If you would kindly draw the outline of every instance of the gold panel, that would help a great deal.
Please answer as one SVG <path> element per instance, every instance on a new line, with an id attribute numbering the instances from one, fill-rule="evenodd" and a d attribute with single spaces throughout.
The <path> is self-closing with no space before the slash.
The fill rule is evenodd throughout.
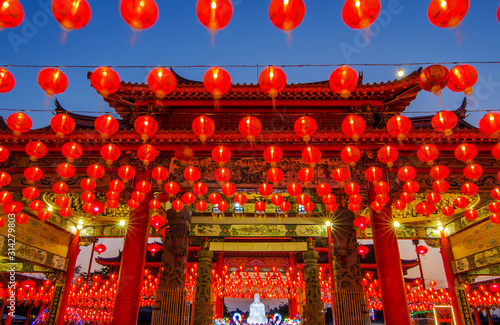
<path id="1" fill-rule="evenodd" d="M 488 220 L 485 222 L 474 226 L 463 231 L 450 236 L 450 242 L 452 246 L 453 255 L 455 260 L 481 252 L 490 249 L 500 246 L 500 226 L 494 224 Z"/>
<path id="2" fill-rule="evenodd" d="M 244 242 L 246 243 L 238 242 L 210 242 L 210 251 L 230 251 L 234 252 L 238 251 L 249 252 L 281 252 L 283 251 L 288 252 L 303 251 L 307 251 L 307 242 L 273 242 L 269 243 L 261 242 Z"/>

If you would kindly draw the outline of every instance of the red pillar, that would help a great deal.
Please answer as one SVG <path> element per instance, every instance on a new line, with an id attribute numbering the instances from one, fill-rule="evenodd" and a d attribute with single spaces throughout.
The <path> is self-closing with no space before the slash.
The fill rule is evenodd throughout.
<path id="1" fill-rule="evenodd" d="M 24 325 L 29 325 L 29 320 L 31 313 L 31 309 L 32 311 L 33 304 L 29 304 L 29 306 L 27 312 L 25 321 Z"/>
<path id="2" fill-rule="evenodd" d="M 378 276 L 382 293 L 383 311 L 386 325 L 410 325 L 410 320 L 405 287 L 396 233 L 393 225 L 391 205 L 389 204 L 379 212 L 374 211 L 370 209 L 375 255 L 377 264 Z M 369 202 L 374 201 L 376 194 L 372 188 L 369 192 Z"/>
<path id="3" fill-rule="evenodd" d="M 149 192 L 138 208 L 131 210 L 129 217 L 120 266 L 119 278 L 112 323 L 114 325 L 136 325 L 138 317 L 142 283 L 147 249 L 150 213 L 149 208 L 149 202 L 152 198 L 152 192 Z M 137 172 L 135 181 L 150 180 L 151 168 L 148 168 L 147 171 Z"/>
<path id="4" fill-rule="evenodd" d="M 456 277 L 453 273 L 451 264 L 453 260 L 453 255 L 449 239 L 445 236 L 444 231 L 441 231 L 441 254 L 448 286 L 448 291 L 450 296 L 454 314 L 456 325 L 463 325 L 464 322 L 461 311 L 461 307 L 457 295 L 457 289 L 455 284 L 456 280 Z M 464 310 L 463 315 L 470 314 L 470 310 Z"/>
<path id="5" fill-rule="evenodd" d="M 216 300 L 216 317 L 219 318 L 223 318 L 224 316 L 224 298 L 217 295 Z M 217 259 L 217 266 L 216 270 L 220 277 L 221 275 L 222 277 L 223 267 L 223 253 L 219 251 Z"/>
<path id="6" fill-rule="evenodd" d="M 478 309 L 477 307 L 473 307 L 474 314 L 475 318 L 476 325 L 481 325 L 480 317 L 479 314 Z"/>
<path id="7" fill-rule="evenodd" d="M 488 319 L 488 324 L 490 325 L 494 325 L 493 322 L 492 317 L 490 311 L 491 310 L 487 307 L 485 307 L 486 314 Z"/>
<path id="8" fill-rule="evenodd" d="M 39 311 L 37 317 L 41 315 L 45 309 L 45 307 L 46 303 L 44 302 L 43 301 L 39 309 Z"/>
<path id="9" fill-rule="evenodd" d="M 7 317 L 6 320 L 5 325 L 11 325 L 12 317 L 13 319 L 12 314 L 7 313 Z"/>
<path id="10" fill-rule="evenodd" d="M 336 295 L 335 290 L 336 284 L 335 271 L 333 263 L 333 239 L 331 226 L 327 226 L 328 244 L 328 255 L 330 274 L 332 279 L 331 300 L 332 311 L 333 323 L 334 325 L 338 322 L 335 316 L 336 314 Z"/>
<path id="11" fill-rule="evenodd" d="M 68 305 L 69 296 L 72 284 L 77 258 L 80 251 L 79 244 L 79 238 L 80 230 L 78 230 L 70 243 L 68 251 L 67 257 L 69 261 L 68 266 L 65 277 L 65 284 L 59 308 L 56 324 L 59 325 L 64 325 L 65 321 L 65 317 L 66 309 Z M 54 308 L 58 308 L 55 305 Z"/>
<path id="12" fill-rule="evenodd" d="M 294 295 L 290 297 L 289 304 L 289 316 L 290 318 L 294 318 L 298 313 L 297 302 L 297 297 L 298 293 L 296 289 L 295 287 L 293 291 Z M 290 270 L 292 282 L 296 280 L 297 267 L 295 254 L 291 253 L 290 254 Z"/>

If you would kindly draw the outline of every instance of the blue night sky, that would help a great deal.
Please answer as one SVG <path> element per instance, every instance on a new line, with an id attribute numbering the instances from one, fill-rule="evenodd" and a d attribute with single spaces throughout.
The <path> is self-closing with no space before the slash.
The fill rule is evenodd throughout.
<path id="1" fill-rule="evenodd" d="M 499 45 L 491 36 L 500 33 L 500 23 L 496 20 L 497 1 L 473 1 L 468 13 L 457 30 L 440 29 L 431 25 L 427 18 L 428 1 L 404 0 L 383 0 L 381 15 L 368 33 L 369 41 L 365 37 L 365 32 L 352 30 L 343 23 L 341 16 L 343 1 L 306 0 L 306 15 L 301 25 L 292 32 L 292 42 L 287 44 L 286 35 L 272 25 L 268 17 L 269 1 L 235 0 L 233 17 L 229 25 L 215 36 L 215 43 L 211 45 L 211 34 L 196 20 L 196 0 L 171 1 L 157 0 L 160 14 L 157 22 L 152 28 L 138 33 L 132 46 L 133 32 L 120 16 L 119 1 L 88 0 L 92 10 L 92 19 L 85 29 L 70 32 L 62 44 L 63 31 L 50 12 L 50 0 L 22 0 L 26 19 L 20 27 L 0 31 L 0 66 L 13 64 L 30 65 L 143 65 L 162 66 L 185 65 L 238 65 L 335 64 L 392 63 L 476 61 L 496 61 Z M 9 93 L 0 95 L 0 114 L 6 118 L 14 109 L 52 111 L 52 106 L 37 83 L 38 68 L 9 67 L 16 80 L 16 87 Z M 85 74 L 94 68 L 62 68 L 70 80 L 68 90 L 57 97 L 65 108 L 72 111 L 102 112 L 111 110 L 91 86 Z M 470 110 L 498 109 L 500 81 L 500 66 L 493 64 L 475 64 L 480 76 Z M 458 108 L 464 96 L 446 89 L 442 97 L 443 107 L 431 94 L 422 92 L 407 111 L 419 112 Z M 307 82 L 327 79 L 334 67 L 313 67 L 293 68 L 284 68 L 289 82 Z M 396 78 L 397 67 L 355 67 L 364 72 L 364 82 L 380 82 Z M 252 68 L 227 68 L 234 83 L 256 83 L 259 69 Z M 123 81 L 145 82 L 149 69 L 135 68 L 131 69 L 116 69 Z M 177 68 L 176 71 L 187 78 L 201 80 L 206 68 Z M 35 127 L 48 125 L 51 114 L 30 112 Z M 471 114 L 469 121 L 475 125 L 484 112 Z M 419 66 L 408 66 L 403 69 L 411 72 Z"/>

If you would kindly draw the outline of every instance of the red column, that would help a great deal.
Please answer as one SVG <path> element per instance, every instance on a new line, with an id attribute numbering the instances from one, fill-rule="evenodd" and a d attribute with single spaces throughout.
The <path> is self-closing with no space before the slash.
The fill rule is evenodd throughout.
<path id="1" fill-rule="evenodd" d="M 120 266 L 120 271 L 112 323 L 114 325 L 136 325 L 138 317 L 140 298 L 147 248 L 150 215 L 149 206 L 149 202 L 152 198 L 152 192 L 149 192 L 138 208 L 131 210 L 129 217 Z M 150 180 L 151 168 L 146 171 L 137 172 L 135 181 Z"/>
<path id="2" fill-rule="evenodd" d="M 328 254 L 329 264 L 330 274 L 332 279 L 331 300 L 333 323 L 334 325 L 338 322 L 335 316 L 336 314 L 336 295 L 335 290 L 336 284 L 335 271 L 333 263 L 333 239 L 331 226 L 327 226 L 328 244 Z"/>
<path id="3" fill-rule="evenodd" d="M 45 308 L 46 303 L 44 302 L 43 301 L 39 309 L 39 311 L 37 317 L 42 314 Z"/>
<path id="4" fill-rule="evenodd" d="M 29 324 L 29 320 L 31 313 L 31 309 L 32 311 L 33 304 L 30 304 L 28 308 L 25 321 L 24 325 L 28 325 Z"/>
<path id="5" fill-rule="evenodd" d="M 475 318 L 476 325 L 481 325 L 480 317 L 479 314 L 478 309 L 477 307 L 473 307 L 474 314 Z"/>
<path id="6" fill-rule="evenodd" d="M 451 262 L 454 260 L 450 242 L 446 236 L 445 237 L 444 231 L 441 231 L 441 254 L 448 286 L 448 291 L 451 299 L 456 325 L 462 325 L 464 324 L 461 313 L 460 305 L 457 297 L 456 290 L 455 282 L 456 278 L 454 274 L 453 274 Z M 465 309 L 464 314 L 471 312 Z"/>
<path id="7" fill-rule="evenodd" d="M 224 316 L 224 298 L 217 295 L 216 300 L 216 317 L 219 318 L 223 318 Z M 223 267 L 223 253 L 219 251 L 217 261 L 217 266 L 216 270 L 220 277 L 221 275 L 222 277 Z"/>
<path id="8" fill-rule="evenodd" d="M 72 284 L 77 258 L 80 251 L 79 244 L 79 238 L 80 230 L 78 230 L 69 245 L 67 257 L 69 261 L 68 267 L 65 276 L 65 284 L 59 308 L 56 324 L 59 325 L 64 325 L 65 321 L 64 316 L 65 318 L 66 309 L 68 305 L 69 296 Z M 54 306 L 56 308 L 58 307 Z"/>
<path id="9" fill-rule="evenodd" d="M 490 311 L 491 310 L 487 307 L 485 307 L 486 314 L 488 319 L 488 324 L 490 325 L 494 325 L 493 322 L 492 317 Z"/>
<path id="10" fill-rule="evenodd" d="M 377 264 L 378 276 L 382 293 L 383 311 L 386 325 L 410 325 L 410 319 L 406 296 L 406 292 L 396 234 L 393 224 L 391 206 L 390 203 L 379 212 L 374 211 L 370 209 L 375 255 Z M 371 189 L 369 192 L 369 202 L 374 201 L 376 193 Z"/>
<path id="11" fill-rule="evenodd" d="M 289 318 L 293 318 L 297 315 L 298 311 L 297 304 L 297 295 L 298 293 L 295 287 L 294 290 L 294 295 L 290 297 L 289 304 Z M 292 282 L 297 280 L 296 279 L 297 267 L 295 254 L 291 253 L 290 254 L 290 268 L 291 278 Z"/>
<path id="12" fill-rule="evenodd" d="M 5 325 L 11 325 L 12 318 L 12 314 L 9 314 L 8 312 L 6 320 Z"/>

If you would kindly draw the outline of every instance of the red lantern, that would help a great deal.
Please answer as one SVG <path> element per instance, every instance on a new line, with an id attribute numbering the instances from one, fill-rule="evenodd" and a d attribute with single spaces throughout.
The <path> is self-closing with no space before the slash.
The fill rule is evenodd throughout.
<path id="1" fill-rule="evenodd" d="M 470 164 L 472 161 L 476 156 L 478 152 L 476 146 L 472 144 L 464 143 L 465 144 L 458 145 L 456 149 L 455 150 L 455 157 L 459 160 L 468 164 Z"/>
<path id="2" fill-rule="evenodd" d="M 343 120 L 342 125 L 342 129 L 343 133 L 350 137 L 355 141 L 357 141 L 362 133 L 363 133 L 366 127 L 366 124 L 362 116 L 355 114 L 350 114 Z"/>
<path id="3" fill-rule="evenodd" d="M 350 202 L 348 204 L 348 210 L 353 211 L 351 212 L 355 212 L 358 211 L 361 207 L 361 205 L 356 203 Z"/>
<path id="4" fill-rule="evenodd" d="M 469 0 L 460 0 L 450 1 L 436 0 L 432 0 L 428 8 L 428 17 L 430 21 L 434 26 L 442 28 L 452 28 L 457 27 L 465 16 L 469 8 Z"/>
<path id="5" fill-rule="evenodd" d="M 39 72 L 38 77 L 38 82 L 41 88 L 45 91 L 46 95 L 51 97 L 55 94 L 59 94 L 64 92 L 68 86 L 68 81 L 67 77 L 63 72 L 58 69 L 54 68 L 45 68 Z"/>
<path id="6" fill-rule="evenodd" d="M 478 218 L 479 214 L 478 214 L 477 210 L 471 209 L 466 211 L 465 210 L 464 216 L 465 214 L 466 219 L 470 220 L 474 220 Z"/>
<path id="7" fill-rule="evenodd" d="M 65 196 L 60 196 L 56 198 L 55 203 L 58 207 L 63 208 L 68 206 L 69 204 L 69 199 Z"/>
<path id="8" fill-rule="evenodd" d="M 42 142 L 38 141 L 33 141 L 31 142 L 30 142 L 26 145 L 25 150 L 27 154 L 30 158 L 30 160 L 35 161 L 38 159 L 42 158 L 46 155 L 47 151 L 46 147 Z"/>
<path id="9" fill-rule="evenodd" d="M 489 288 L 489 289 L 492 293 L 496 293 L 500 291 L 500 285 L 497 283 L 494 283 L 490 284 L 488 288 Z"/>
<path id="10" fill-rule="evenodd" d="M 425 144 L 420 147 L 417 151 L 417 156 L 419 160 L 429 165 L 433 165 L 435 160 L 437 159 L 439 155 L 439 151 L 437 147 L 435 145 L 431 144 Z"/>
<path id="11" fill-rule="evenodd" d="M 349 177 L 349 173 L 346 168 L 341 167 L 334 170 L 333 169 L 331 176 L 334 181 L 338 183 L 339 183 L 340 186 L 344 186 L 345 181 L 347 181 Z"/>
<path id="12" fill-rule="evenodd" d="M 258 189 L 260 195 L 268 197 L 266 196 L 268 196 L 272 194 L 273 190 L 272 184 L 264 183 L 260 185 Z"/>
<path id="13" fill-rule="evenodd" d="M 294 128 L 295 133 L 299 136 L 303 138 L 304 142 L 308 142 L 313 134 L 317 131 L 317 125 L 316 121 L 312 118 L 308 116 L 303 116 L 301 117 L 295 121 Z"/>
<path id="14" fill-rule="evenodd" d="M 4 0 L 0 8 L 0 29 L 7 28 L 13 28 L 19 26 L 23 22 L 24 18 L 24 12 L 22 7 L 18 0 Z"/>
<path id="15" fill-rule="evenodd" d="M 201 212 L 205 211 L 208 207 L 208 205 L 206 201 L 201 200 L 196 203 L 196 209 Z"/>
<path id="16" fill-rule="evenodd" d="M 120 12 L 122 17 L 126 23 L 136 30 L 146 29 L 152 27 L 155 23 L 158 17 L 158 9 L 156 4 L 154 0 L 121 0 L 120 8 Z"/>
<path id="17" fill-rule="evenodd" d="M 231 86 L 231 78 L 228 72 L 221 68 L 217 67 L 213 67 L 206 71 L 203 80 L 204 88 L 213 95 L 215 99 L 219 99 L 226 93 L 227 93 Z"/>
<path id="18" fill-rule="evenodd" d="M 71 162 L 81 157 L 83 150 L 81 146 L 77 143 L 73 142 L 69 142 L 67 143 L 66 143 L 62 146 L 61 151 L 64 157 L 66 157 L 69 162 Z"/>
<path id="19" fill-rule="evenodd" d="M 420 245 L 416 247 L 416 253 L 420 255 L 424 255 L 428 252 L 428 248 L 426 246 Z"/>
<path id="20" fill-rule="evenodd" d="M 106 139 L 110 137 L 109 136 L 113 135 L 117 132 L 119 128 L 119 124 L 117 120 L 113 117 L 110 115 L 101 115 L 95 119 L 94 124 L 96 131 L 100 133 L 102 138 Z"/>
<path id="21" fill-rule="evenodd" d="M 44 209 L 45 208 L 45 204 L 40 200 L 33 200 L 29 205 L 30 209 L 36 212 L 38 212 Z"/>
<path id="22" fill-rule="evenodd" d="M 347 0 L 344 4 L 342 12 L 342 17 L 345 24 L 351 28 L 356 29 L 363 29 L 369 27 L 377 18 L 379 14 L 381 7 L 380 0 Z"/>
<path id="23" fill-rule="evenodd" d="M 369 252 L 369 248 L 368 247 L 363 245 L 359 245 L 358 248 L 358 254 L 362 256 L 363 257 Z"/>
<path id="24" fill-rule="evenodd" d="M 269 7 L 269 17 L 274 26 L 286 32 L 290 32 L 299 25 L 302 21 L 304 17 L 305 13 L 305 5 L 303 0 L 272 0 Z"/>
<path id="25" fill-rule="evenodd" d="M 316 187 L 316 191 L 319 196 L 323 196 L 327 195 L 331 193 L 331 187 L 329 184 L 325 183 L 321 183 Z M 353 182 L 352 184 L 354 184 Z"/>
<path id="26" fill-rule="evenodd" d="M 495 224 L 500 224 L 500 213 L 494 213 L 489 217 L 491 222 Z"/>
<path id="27" fill-rule="evenodd" d="M 102 244 L 98 244 L 94 246 L 94 251 L 98 253 L 98 255 L 99 255 L 104 252 L 106 251 L 106 246 Z"/>
<path id="28" fill-rule="evenodd" d="M 167 193 L 172 196 L 177 194 L 180 190 L 180 186 L 175 182 L 168 182 L 165 186 L 164 188 L 166 192 Z"/>
<path id="29" fill-rule="evenodd" d="M 432 127 L 439 132 L 443 132 L 445 136 L 449 137 L 453 133 L 453 129 L 454 129 L 457 123 L 457 116 L 455 113 L 448 111 L 441 111 L 436 114 L 433 117 L 431 121 Z"/>
<path id="30" fill-rule="evenodd" d="M 489 211 L 492 213 L 500 213 L 500 202 L 491 202 L 488 206 Z"/>
<path id="31" fill-rule="evenodd" d="M 147 165 L 151 162 L 156 159 L 157 155 L 157 151 L 155 147 L 152 145 L 148 144 L 144 144 L 139 147 L 137 151 L 137 155 L 140 160 L 145 164 L 143 165 Z"/>
<path id="32" fill-rule="evenodd" d="M 222 193 L 226 196 L 232 196 L 235 194 L 236 190 L 236 186 L 234 184 L 227 182 L 229 183 L 224 183 L 222 186 Z"/>
<path id="33" fill-rule="evenodd" d="M 443 193 L 447 191 L 449 188 L 449 184 L 447 181 L 440 179 L 438 180 L 436 180 L 433 184 L 433 190 L 439 193 Z"/>
<path id="34" fill-rule="evenodd" d="M 222 200 L 218 203 L 217 208 L 220 212 L 225 212 L 229 207 L 228 203 L 227 202 Z"/>
<path id="35" fill-rule="evenodd" d="M 116 145 L 112 144 L 107 144 L 102 146 L 100 151 L 101 157 L 105 160 L 107 165 L 112 165 L 112 163 L 120 158 L 121 152 L 120 148 Z"/>
<path id="36" fill-rule="evenodd" d="M 282 159 L 282 150 L 277 146 L 272 145 L 265 148 L 263 155 L 264 153 L 264 158 L 268 164 L 269 163 L 270 163 L 272 167 L 276 167 L 277 163 Z"/>
<path id="37" fill-rule="evenodd" d="M 209 202 L 213 205 L 215 205 L 221 202 L 221 196 L 217 193 L 211 193 L 208 197 Z"/>
<path id="38" fill-rule="evenodd" d="M 152 188 L 151 183 L 145 180 L 144 180 L 137 183 L 136 186 L 137 191 L 142 192 L 140 193 L 145 193 L 145 194 L 150 192 Z"/>
<path id="39" fill-rule="evenodd" d="M 500 200 L 500 187 L 496 187 L 498 188 L 494 188 L 491 192 L 491 194 L 492 198 L 496 200 Z"/>
<path id="40" fill-rule="evenodd" d="M 353 221 L 354 226 L 361 229 L 361 231 L 364 231 L 369 225 L 370 227 L 370 219 L 366 217 L 362 216 L 355 218 L 354 223 Z"/>
<path id="41" fill-rule="evenodd" d="M 487 134 L 492 138 L 496 138 L 500 137 L 500 113 L 492 112 L 494 113 L 487 113 L 487 114 L 483 116 L 479 122 L 479 128 L 480 132 Z"/>
<path id="42" fill-rule="evenodd" d="M 38 167 L 29 167 L 25 169 L 24 174 L 25 178 L 29 181 L 31 182 L 35 182 L 39 180 L 43 177 L 43 173 L 41 169 Z"/>
<path id="43" fill-rule="evenodd" d="M 266 203 L 263 201 L 259 201 L 255 202 L 255 208 L 256 212 L 265 212 L 266 208 Z"/>
<path id="44" fill-rule="evenodd" d="M 416 193 L 420 190 L 420 186 L 418 182 L 416 181 L 407 181 L 403 186 L 403 190 L 408 193 Z"/>
<path id="45" fill-rule="evenodd" d="M 12 201 L 8 203 L 3 205 L 3 210 L 6 215 L 11 214 L 15 214 L 20 212 L 23 211 L 23 207 L 24 208 L 22 203 L 17 201 Z"/>
<path id="46" fill-rule="evenodd" d="M 321 158 L 321 151 L 317 147 L 311 146 L 307 146 L 302 152 L 302 158 L 305 163 L 310 165 L 313 168 L 318 163 Z"/>
<path id="47" fill-rule="evenodd" d="M 74 131 L 75 127 L 75 123 L 73 119 L 69 115 L 65 114 L 55 114 L 51 119 L 50 125 L 54 132 L 56 132 L 56 136 L 62 138 L 63 136 L 68 134 Z"/>
<path id="48" fill-rule="evenodd" d="M 312 168 L 303 168 L 298 172 L 297 177 L 303 184 L 304 182 L 307 187 L 309 183 L 314 180 L 314 172 Z"/>
<path id="49" fill-rule="evenodd" d="M 400 196 L 401 200 L 406 203 L 411 203 L 414 199 L 415 197 L 413 193 L 403 192 Z"/>
<path id="50" fill-rule="evenodd" d="M 91 178 L 98 179 L 103 177 L 105 173 L 105 171 L 104 167 L 103 167 L 97 163 L 93 164 L 92 164 L 87 167 L 87 173 Z"/>
<path id="51" fill-rule="evenodd" d="M 46 210 L 41 210 L 43 211 L 39 211 L 37 215 L 40 220 L 45 221 L 49 219 L 50 219 L 51 215 L 51 213 L 50 212 Z"/>
<path id="52" fill-rule="evenodd" d="M 280 207 L 284 201 L 284 200 L 283 196 L 277 193 L 275 193 L 271 198 L 271 200 L 272 204 L 278 207 Z"/>
<path id="53" fill-rule="evenodd" d="M 11 193 L 7 191 L 0 191 L 0 206 L 4 206 L 3 205 L 8 203 L 12 201 L 13 197 Z"/>
<path id="54" fill-rule="evenodd" d="M 95 194 L 89 191 L 86 191 L 82 193 L 81 196 L 82 201 L 89 203 L 93 203 L 95 200 Z M 93 209 L 93 205 L 91 209 L 92 211 Z"/>
<path id="55" fill-rule="evenodd" d="M 69 207 L 64 207 L 59 210 L 59 214 L 64 218 L 69 217 L 72 213 L 72 209 Z"/>
<path id="56" fill-rule="evenodd" d="M 445 67 L 441 65 L 432 65 L 425 68 L 421 73 L 419 77 L 419 83 L 422 89 L 431 92 L 435 95 L 441 95 L 442 89 L 446 87 L 449 79 L 449 70 Z"/>
<path id="57" fill-rule="evenodd" d="M 58 175 L 62 177 L 63 178 L 69 178 L 75 175 L 75 167 L 72 165 L 68 163 L 62 163 L 58 165 L 57 170 Z"/>
<path id="58" fill-rule="evenodd" d="M 333 212 L 337 210 L 338 206 L 335 202 L 334 204 L 330 205 L 325 205 L 325 209 L 329 212 Z"/>
<path id="59" fill-rule="evenodd" d="M 455 209 L 451 206 L 447 205 L 448 206 L 444 206 L 441 211 L 445 216 L 451 216 L 455 213 Z"/>
<path id="60" fill-rule="evenodd" d="M 262 125 L 259 119 L 256 118 L 252 116 L 249 116 L 242 119 L 239 124 L 239 130 L 241 134 L 247 138 L 249 142 L 253 142 L 255 138 L 255 137 L 259 135 L 262 129 Z"/>
<path id="61" fill-rule="evenodd" d="M 91 9 L 89 5 L 86 0 L 52 0 L 52 11 L 55 18 L 61 25 L 64 29 L 69 30 L 73 30 L 80 29 L 86 26 L 89 22 L 91 18 Z"/>
<path id="62" fill-rule="evenodd" d="M 395 147 L 388 145 L 379 149 L 378 152 L 377 156 L 380 161 L 384 163 L 390 168 L 392 167 L 394 163 L 398 158 L 398 151 Z"/>
<path id="63" fill-rule="evenodd" d="M 158 166 L 153 169 L 152 174 L 153 179 L 155 179 L 160 185 L 161 183 L 161 182 L 166 180 L 168 176 L 168 169 L 164 167 Z"/>
<path id="64" fill-rule="evenodd" d="M 212 159 L 216 162 L 221 166 L 228 162 L 231 157 L 231 151 L 226 147 L 222 145 L 215 147 L 212 151 Z"/>
<path id="65" fill-rule="evenodd" d="M 7 70 L 3 68 L 0 68 L 0 93 L 6 93 L 12 90 L 15 85 L 15 80 L 12 74 Z M 2 24 L 1 19 L 1 15 L 0 18 L 0 29 Z M 0 8 L 0 13 L 2 9 L 3 8 Z"/>
<path id="66" fill-rule="evenodd" d="M 61 195 L 66 193 L 69 191 L 69 187 L 66 183 L 62 182 L 57 182 L 53 185 L 52 189 L 55 194 Z"/>
<path id="67" fill-rule="evenodd" d="M 271 98 L 275 98 L 279 92 L 283 90 L 286 85 L 286 75 L 283 70 L 278 67 L 270 66 L 272 67 L 268 67 L 261 72 L 259 76 L 259 85 L 262 90 L 270 95 Z"/>
<path id="68" fill-rule="evenodd" d="M 329 78 L 329 85 L 333 92 L 338 93 L 343 98 L 348 98 L 355 89 L 358 83 L 358 73 L 352 68 L 348 66 L 340 66 L 334 70 L 331 74 Z"/>
<path id="69" fill-rule="evenodd" d="M 162 247 L 159 244 L 155 243 L 150 243 L 152 244 L 148 244 L 147 250 L 153 255 L 157 252 L 161 250 Z"/>
<path id="70" fill-rule="evenodd" d="M 10 115 L 7 119 L 7 125 L 13 132 L 16 137 L 31 130 L 32 124 L 32 120 L 24 113 L 20 112 L 18 113 L 14 113 Z"/>
<path id="71" fill-rule="evenodd" d="M 29 219 L 29 218 L 26 214 L 22 213 L 20 213 L 16 215 L 15 219 L 18 224 L 25 224 Z"/>
<path id="72" fill-rule="evenodd" d="M 177 84 L 177 79 L 173 73 L 169 70 L 165 68 L 160 67 L 152 70 L 148 75 L 147 81 L 149 89 L 153 91 L 158 98 L 163 98 L 167 95 L 171 93 L 176 88 Z"/>
<path id="73" fill-rule="evenodd" d="M 283 178 L 284 177 L 283 172 L 280 168 L 275 167 L 268 169 L 267 176 L 268 180 L 273 183 L 274 186 L 278 186 L 277 185 Z"/>
<path id="74" fill-rule="evenodd" d="M 298 195 L 296 200 L 299 205 L 304 205 L 308 202 L 310 202 L 310 198 L 307 194 L 303 193 L 302 193 Z"/>
<path id="75" fill-rule="evenodd" d="M 405 209 L 406 207 L 406 203 L 402 200 L 396 200 L 394 203 L 394 207 L 396 210 L 400 210 L 400 211 Z"/>
<path id="76" fill-rule="evenodd" d="M 134 178 L 135 174 L 135 170 L 132 166 L 126 165 L 122 165 L 118 170 L 118 176 L 126 182 Z"/>
<path id="77" fill-rule="evenodd" d="M 9 157 L 9 153 L 8 149 L 4 148 L 6 147 L 0 146 L 0 162 L 2 162 L 6 161 Z"/>
<path id="78" fill-rule="evenodd" d="M 408 181 L 413 180 L 416 176 L 416 171 L 414 167 L 410 166 L 404 166 L 398 169 L 398 178 L 402 181 Z"/>
<path id="79" fill-rule="evenodd" d="M 384 204 L 382 204 L 376 201 L 372 201 L 370 205 L 371 209 L 377 212 L 381 211 L 384 207 Z"/>
<path id="80" fill-rule="evenodd" d="M 477 179 L 482 176 L 483 172 L 483 169 L 481 165 L 477 164 L 470 164 L 465 167 L 463 171 L 464 176 L 468 179 L 474 180 Z"/>
<path id="81" fill-rule="evenodd" d="M 117 192 L 112 190 L 108 190 L 106 193 L 106 198 L 109 200 L 115 200 L 119 199 L 120 196 L 120 192 Z"/>
<path id="82" fill-rule="evenodd" d="M 492 147 L 491 152 L 492 156 L 496 158 L 494 159 L 500 160 L 500 142 L 498 143 Z M 499 179 L 500 181 L 500 178 Z"/>
<path id="83" fill-rule="evenodd" d="M 361 153 L 359 149 L 355 146 L 351 145 L 344 147 L 341 152 L 341 159 L 346 163 L 353 165 L 361 158 Z"/>
<path id="84" fill-rule="evenodd" d="M 304 204 L 304 210 L 308 213 L 313 212 L 315 208 L 315 204 L 313 202 L 309 201 Z"/>
<path id="85" fill-rule="evenodd" d="M 299 196 L 301 194 L 302 190 L 302 188 L 300 184 L 296 183 L 290 183 L 287 187 L 287 191 L 290 196 L 295 197 Z"/>
<path id="86" fill-rule="evenodd" d="M 365 177 L 368 181 L 372 182 L 376 182 L 380 180 L 382 178 L 383 174 L 380 168 L 376 167 L 369 167 L 365 172 Z"/>
<path id="87" fill-rule="evenodd" d="M 155 134 L 158 128 L 158 124 L 156 120 L 152 117 L 147 115 L 140 115 L 136 120 L 134 124 L 134 127 L 137 133 L 140 135 L 142 140 L 145 141 L 150 137 Z"/>
<path id="88" fill-rule="evenodd" d="M 390 186 L 387 182 L 383 181 L 380 181 L 374 184 L 374 191 L 378 194 L 385 194 L 389 192 L 390 190 Z"/>
<path id="89" fill-rule="evenodd" d="M 91 74 L 90 78 L 91 86 L 95 88 L 97 92 L 99 92 L 104 98 L 111 94 L 117 91 L 120 87 L 120 78 L 118 74 L 112 69 L 108 67 L 99 67 Z"/>
<path id="90" fill-rule="evenodd" d="M 208 189 L 207 185 L 201 182 L 197 182 L 199 183 L 194 184 L 193 188 L 193 192 L 199 197 L 205 195 Z"/>
<path id="91" fill-rule="evenodd" d="M 231 175 L 229 169 L 225 168 L 222 167 L 217 169 L 214 174 L 215 179 L 220 183 L 224 183 L 228 181 L 229 181 Z"/>
<path id="92" fill-rule="evenodd" d="M 350 196 L 353 195 L 358 194 L 360 190 L 360 188 L 358 184 L 353 182 L 349 182 L 351 183 L 347 183 L 344 187 L 344 190 L 346 194 Z"/>
<path id="93" fill-rule="evenodd" d="M 239 194 L 236 194 L 234 199 L 235 203 L 242 205 L 243 205 L 247 202 L 247 198 L 245 194 L 241 193 L 237 193 Z"/>
<path id="94" fill-rule="evenodd" d="M 447 166 L 443 165 L 439 165 L 431 168 L 430 173 L 431 178 L 432 178 L 435 180 L 442 180 L 449 176 L 449 169 Z"/>
<path id="95" fill-rule="evenodd" d="M 466 183 L 462 186 L 461 190 L 464 195 L 468 196 L 472 196 L 478 193 L 478 186 L 473 183 Z"/>
<path id="96" fill-rule="evenodd" d="M 178 212 L 184 208 L 184 202 L 181 200 L 176 200 L 172 203 L 172 207 Z"/>
<path id="97" fill-rule="evenodd" d="M 465 64 L 461 65 L 454 66 L 450 71 L 450 78 L 447 85 L 449 89 L 455 92 L 464 92 L 466 96 L 472 95 L 473 91 L 472 87 L 474 86 L 478 79 L 478 74 L 476 69 L 470 65 Z"/>
<path id="98" fill-rule="evenodd" d="M 468 206 L 469 204 L 469 200 L 465 197 L 458 197 L 454 200 L 453 204 L 454 202 L 455 207 L 462 209 Z"/>
<path id="99" fill-rule="evenodd" d="M 435 192 L 430 192 L 432 193 L 427 194 L 426 198 L 428 202 L 433 203 L 431 204 L 436 204 L 440 202 L 441 200 L 441 195 Z"/>
<path id="100" fill-rule="evenodd" d="M 9 173 L 5 172 L 0 172 L 0 187 L 9 185 L 11 181 L 11 177 Z"/>
<path id="101" fill-rule="evenodd" d="M 187 192 L 182 195 L 182 200 L 186 205 L 190 205 L 196 202 L 196 196 L 191 192 Z"/>
<path id="102" fill-rule="evenodd" d="M 197 15 L 199 22 L 213 33 L 214 33 L 226 27 L 230 21 L 233 13 L 233 9 L 231 1 L 227 0 L 198 0 L 197 7 Z"/>
<path id="103" fill-rule="evenodd" d="M 406 134 L 408 134 L 412 128 L 412 124 L 410 119 L 406 117 L 401 115 L 397 115 L 390 118 L 387 123 L 386 127 L 388 132 L 391 136 L 397 137 L 397 141 L 402 141 L 406 139 Z"/>
<path id="104" fill-rule="evenodd" d="M 193 132 L 199 137 L 202 142 L 205 142 L 207 138 L 208 137 L 212 135 L 215 129 L 215 126 L 213 120 L 208 117 L 202 115 L 198 117 L 193 121 L 192 126 Z"/>
<path id="105" fill-rule="evenodd" d="M 384 205 L 385 205 L 389 202 L 390 198 L 389 195 L 384 193 L 385 194 L 377 194 L 375 197 L 375 201 L 380 203 Z M 358 195 L 362 198 L 361 195 L 357 194 Z"/>
<path id="106" fill-rule="evenodd" d="M 363 202 L 363 198 L 362 195 L 358 194 L 354 194 L 349 196 L 349 201 L 350 203 L 359 205 L 360 204 Z M 383 203 L 384 205 L 386 201 L 387 203 L 387 198 L 385 197 L 379 197 L 379 201 L 381 199 L 383 199 L 384 203 Z"/>

